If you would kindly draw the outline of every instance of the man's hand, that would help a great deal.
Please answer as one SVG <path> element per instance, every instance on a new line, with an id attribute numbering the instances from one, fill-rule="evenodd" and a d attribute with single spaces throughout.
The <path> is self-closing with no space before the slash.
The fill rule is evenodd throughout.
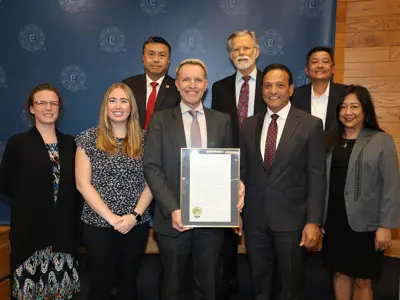
<path id="1" fill-rule="evenodd" d="M 114 229 L 121 233 L 121 234 L 125 234 L 129 232 L 134 226 L 136 223 L 136 219 L 134 215 L 133 214 L 129 214 L 121 217 L 121 221 L 116 225 L 115 224 Z"/>
<path id="2" fill-rule="evenodd" d="M 307 223 L 304 228 L 302 232 L 302 237 L 301 241 L 300 246 L 304 246 L 308 248 L 315 246 L 320 236 L 320 232 L 319 225 L 315 224 Z"/>
<path id="3" fill-rule="evenodd" d="M 239 202 L 237 206 L 237 210 L 241 213 L 244 206 L 245 187 L 245 186 L 242 181 L 240 181 L 239 186 Z"/>
<path id="4" fill-rule="evenodd" d="M 239 227 L 237 228 L 233 228 L 234 232 L 239 236 L 242 236 L 243 228 L 242 218 L 243 217 L 239 216 Z"/>
<path id="5" fill-rule="evenodd" d="M 379 250 L 383 251 L 387 249 L 391 244 L 391 230 L 392 229 L 388 228 L 379 227 L 376 232 L 375 235 L 375 247 L 377 251 Z"/>
<path id="6" fill-rule="evenodd" d="M 171 213 L 172 221 L 172 227 L 176 230 L 180 232 L 183 232 L 187 230 L 191 230 L 193 228 L 183 226 L 181 218 L 181 210 L 175 210 L 175 211 Z"/>

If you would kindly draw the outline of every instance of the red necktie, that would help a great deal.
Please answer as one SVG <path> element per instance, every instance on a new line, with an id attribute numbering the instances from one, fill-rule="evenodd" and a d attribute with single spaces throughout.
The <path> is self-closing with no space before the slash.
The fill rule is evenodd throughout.
<path id="1" fill-rule="evenodd" d="M 249 84 L 248 82 L 250 78 L 250 76 L 244 76 L 242 77 L 244 81 L 241 87 L 240 93 L 239 95 L 238 108 L 237 106 L 238 117 L 239 129 L 241 129 L 242 124 L 244 120 L 248 117 L 248 113 L 249 93 Z"/>
<path id="2" fill-rule="evenodd" d="M 265 148 L 264 158 L 264 162 L 267 169 L 271 168 L 270 167 L 276 151 L 276 147 L 277 135 L 278 131 L 277 120 L 279 116 L 277 114 L 273 114 L 272 113 L 271 118 L 272 119 L 269 125 L 268 130 Z"/>
<path id="3" fill-rule="evenodd" d="M 147 130 L 150 120 L 151 117 L 153 113 L 154 107 L 156 101 L 157 91 L 156 86 L 157 88 L 158 84 L 157 82 L 151 82 L 150 85 L 152 86 L 152 90 L 148 99 L 148 101 L 146 111 L 146 115 L 144 129 Z"/>

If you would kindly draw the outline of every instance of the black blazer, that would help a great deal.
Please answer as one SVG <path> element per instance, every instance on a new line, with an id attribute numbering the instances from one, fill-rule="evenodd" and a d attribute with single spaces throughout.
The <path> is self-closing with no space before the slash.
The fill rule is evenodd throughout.
<path id="1" fill-rule="evenodd" d="M 0 166 L 0 192 L 6 194 L 11 200 L 11 227 L 10 231 L 11 253 L 11 272 L 15 269 L 36 251 L 52 246 L 54 252 L 69 253 L 76 256 L 78 247 L 80 223 L 80 217 L 83 201 L 76 187 L 74 170 L 76 145 L 73 137 L 57 131 L 57 136 L 60 160 L 60 178 L 58 198 L 55 205 L 54 200 L 52 165 L 44 141 L 35 127 L 27 132 L 15 135 L 9 139 Z"/>
<path id="2" fill-rule="evenodd" d="M 237 110 L 236 97 L 236 86 L 235 82 L 236 76 L 236 72 L 234 74 L 225 78 L 214 83 L 212 87 L 212 103 L 211 108 L 222 112 L 227 113 L 231 116 L 232 121 L 233 135 L 233 143 L 234 147 L 239 148 L 239 130 Z M 257 69 L 257 76 L 256 80 L 255 93 L 254 114 L 262 112 L 266 109 L 266 105 L 263 99 L 262 94 L 262 89 L 263 73 Z"/>
<path id="3" fill-rule="evenodd" d="M 241 161 L 241 178 L 246 188 L 243 216 L 245 230 L 270 227 L 274 231 L 292 231 L 301 230 L 306 222 L 322 224 L 323 218 L 326 182 L 326 170 L 324 143 L 324 134 L 321 120 L 302 111 L 292 106 L 289 112 L 275 156 L 269 171 L 265 168 L 260 149 L 260 142 L 265 113 L 254 115 L 244 121 L 240 139 Z"/>
<path id="4" fill-rule="evenodd" d="M 344 88 L 346 87 L 346 85 L 337 83 L 330 83 L 330 88 L 328 100 L 328 104 L 326 116 L 325 127 L 325 131 L 327 131 L 332 123 L 335 113 L 336 106 L 340 103 Z M 291 101 L 293 105 L 302 110 L 310 114 L 311 114 L 311 84 L 307 84 L 296 88 L 292 96 Z"/>
<path id="5" fill-rule="evenodd" d="M 171 213 L 180 208 L 180 164 L 181 148 L 186 148 L 186 140 L 180 104 L 174 108 L 161 111 L 154 113 L 150 122 L 146 138 L 146 148 L 144 152 L 144 172 L 146 180 L 155 199 L 155 208 L 153 218 L 153 227 L 156 232 L 172 237 L 178 236 L 181 233 L 172 228 L 171 217 Z M 216 111 L 204 108 L 207 131 L 207 148 L 232 148 L 231 127 L 231 121 L 229 115 Z"/>
<path id="6" fill-rule="evenodd" d="M 154 112 L 164 109 L 175 107 L 179 103 L 180 99 L 180 95 L 175 85 L 175 79 L 167 75 L 166 75 L 163 80 L 159 89 L 156 100 L 154 108 Z M 146 116 L 146 102 L 147 100 L 146 95 L 147 91 L 146 82 L 146 74 L 142 74 L 134 76 L 122 80 L 122 82 L 129 86 L 133 93 L 137 102 L 140 125 L 143 130 Z"/>

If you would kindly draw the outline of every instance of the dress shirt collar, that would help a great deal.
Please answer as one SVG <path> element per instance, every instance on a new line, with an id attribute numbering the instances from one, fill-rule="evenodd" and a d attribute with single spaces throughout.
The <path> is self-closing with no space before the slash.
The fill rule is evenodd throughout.
<path id="1" fill-rule="evenodd" d="M 180 104 L 181 109 L 182 113 L 183 114 L 187 113 L 192 110 L 192 109 L 185 104 L 185 103 L 181 101 Z M 204 108 L 202 104 L 202 102 L 200 102 L 200 105 L 195 109 L 196 111 L 201 113 L 204 114 Z"/>
<path id="2" fill-rule="evenodd" d="M 323 96 L 329 97 L 330 86 L 330 82 L 329 81 L 327 87 L 325 91 L 320 97 Z M 311 84 L 312 92 L 312 94 L 311 94 L 313 98 L 320 98 L 316 96 L 314 92 L 313 84 Z"/>
<path id="3" fill-rule="evenodd" d="M 287 105 L 278 112 L 275 114 L 278 114 L 279 117 L 278 120 L 286 120 L 288 116 L 291 106 L 290 100 Z M 269 108 L 267 108 L 267 112 L 266 117 L 267 119 L 271 119 L 271 115 L 274 114 Z"/>
<path id="4" fill-rule="evenodd" d="M 153 82 L 147 74 L 146 72 L 146 86 L 150 86 L 151 88 L 151 85 L 149 85 Z M 162 82 L 165 77 L 165 75 L 159 79 L 156 81 L 154 81 L 158 83 L 157 89 L 158 88 L 160 87 Z"/>
<path id="5" fill-rule="evenodd" d="M 239 71 L 236 72 L 236 77 L 235 82 L 237 83 L 244 82 L 244 79 L 241 77 L 245 76 Z M 256 81 L 257 72 L 257 68 L 255 67 L 251 73 L 249 74 L 250 78 L 250 80 L 252 80 Z"/>

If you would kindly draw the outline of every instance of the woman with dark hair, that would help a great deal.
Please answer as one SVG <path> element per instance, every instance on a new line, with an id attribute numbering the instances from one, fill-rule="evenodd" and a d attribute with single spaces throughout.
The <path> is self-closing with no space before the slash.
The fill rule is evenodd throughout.
<path id="1" fill-rule="evenodd" d="M 336 109 L 336 117 L 333 125 L 328 132 L 326 139 L 328 152 L 327 161 L 327 181 L 328 185 L 324 219 L 323 260 L 324 267 L 333 274 L 333 282 L 335 297 L 339 300 L 368 300 L 373 299 L 371 281 L 379 280 L 385 249 L 391 244 L 391 228 L 399 227 L 400 192 L 399 183 L 399 169 L 396 149 L 392 137 L 381 129 L 378 124 L 371 97 L 367 89 L 361 86 L 350 85 L 345 89 L 343 99 Z"/>
<path id="2" fill-rule="evenodd" d="M 27 132 L 15 135 L 10 138 L 7 144 L 0 167 L 0 192 L 6 194 L 11 200 L 11 227 L 10 232 L 11 254 L 11 271 L 13 275 L 12 296 L 16 299 L 30 300 L 43 299 L 70 299 L 72 295 L 80 290 L 80 282 L 77 270 L 78 264 L 76 259 L 79 237 L 79 217 L 81 210 L 81 198 L 75 186 L 74 165 L 76 145 L 72 136 L 64 134 L 56 129 L 56 122 L 58 118 L 61 104 L 60 96 L 58 90 L 50 84 L 45 83 L 37 86 L 31 91 L 27 101 L 27 106 L 33 121 L 33 128 Z"/>
<path id="3" fill-rule="evenodd" d="M 149 217 L 148 207 L 152 199 L 152 195 L 144 179 L 143 163 L 144 132 L 140 127 L 136 102 L 131 90 L 128 86 L 122 83 L 116 83 L 109 87 L 104 96 L 101 106 L 99 124 L 81 133 L 76 139 L 78 147 L 76 157 L 76 175 L 77 185 L 85 201 L 81 218 L 84 223 L 83 238 L 87 256 L 90 281 L 90 289 L 89 300 L 95 300 L 110 299 L 111 285 L 115 282 L 117 299 L 124 300 L 130 300 L 137 299 L 136 286 L 136 280 L 147 241 Z"/>

